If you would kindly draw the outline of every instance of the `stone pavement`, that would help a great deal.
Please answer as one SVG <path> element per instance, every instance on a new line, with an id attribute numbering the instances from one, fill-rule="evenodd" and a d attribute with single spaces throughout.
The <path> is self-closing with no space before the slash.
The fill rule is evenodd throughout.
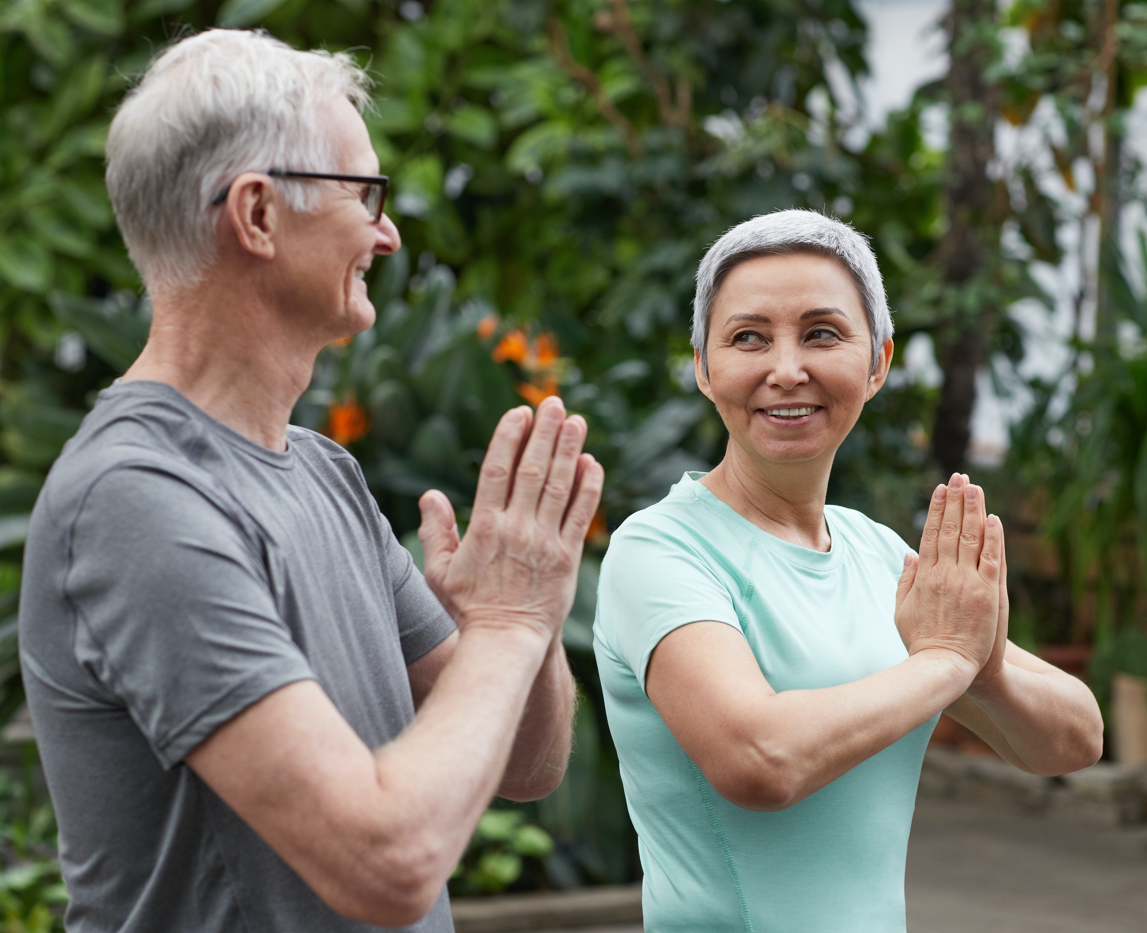
<path id="1" fill-rule="evenodd" d="M 906 884 L 908 933 L 1147 933 L 1147 824 L 1117 827 L 1114 809 L 1021 806 L 1012 800 L 967 800 L 919 796 L 909 847 Z M 556 912 L 549 923 L 495 923 L 469 928 L 475 933 L 643 933 L 640 924 L 608 919 L 607 912 L 599 912 L 598 926 L 578 926 L 578 921 L 562 922 Z M 618 888 L 614 896 L 627 900 L 625 892 Z M 608 896 L 601 888 L 595 897 Z"/>
<path id="2" fill-rule="evenodd" d="M 999 803 L 977 803 L 920 797 L 908 850 L 906 890 L 909 933 L 1144 933 L 1147 929 L 1147 825 L 1120 827 L 1079 816 L 1045 814 Z"/>

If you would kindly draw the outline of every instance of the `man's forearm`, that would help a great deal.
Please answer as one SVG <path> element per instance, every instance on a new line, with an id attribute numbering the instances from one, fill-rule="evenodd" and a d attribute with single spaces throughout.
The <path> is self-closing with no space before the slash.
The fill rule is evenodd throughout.
<path id="1" fill-rule="evenodd" d="M 502 781 L 497 792 L 500 796 L 515 800 L 532 800 L 545 796 L 555 790 L 562 780 L 570 752 L 572 718 L 576 700 L 575 686 L 558 632 L 552 643 L 531 690 Z"/>
<path id="2" fill-rule="evenodd" d="M 1097 704 L 1089 689 L 1080 681 L 1058 670 L 1036 671 L 1005 661 L 997 675 L 987 682 L 973 684 L 964 700 L 952 710 L 954 716 L 979 734 L 1012 763 L 1036 774 L 1055 775 L 1071 772 L 1094 764 L 1102 750 L 1102 721 Z"/>
<path id="3" fill-rule="evenodd" d="M 376 753 L 378 782 L 387 800 L 403 801 L 403 824 L 420 827 L 442 858 L 443 883 L 465 848 L 471 831 L 502 779 L 518 730 L 518 725 L 544 663 L 548 665 L 548 645 L 520 626 L 508 625 L 503 629 L 474 625 L 462 632 L 452 657 L 419 712 L 416 721 L 401 737 Z"/>

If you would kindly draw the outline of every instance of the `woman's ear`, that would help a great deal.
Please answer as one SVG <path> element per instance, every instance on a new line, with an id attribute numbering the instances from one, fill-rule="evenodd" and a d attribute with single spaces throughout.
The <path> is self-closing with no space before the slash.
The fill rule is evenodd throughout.
<path id="1" fill-rule="evenodd" d="M 876 394 L 886 381 L 893 356 L 894 348 L 894 340 L 890 337 L 885 343 L 878 354 L 876 367 L 869 377 L 866 390 L 865 402 L 869 400 Z"/>
<path id="2" fill-rule="evenodd" d="M 711 402 L 713 399 L 708 376 L 703 365 L 699 351 L 695 350 L 694 355 L 695 379 L 699 389 Z"/>

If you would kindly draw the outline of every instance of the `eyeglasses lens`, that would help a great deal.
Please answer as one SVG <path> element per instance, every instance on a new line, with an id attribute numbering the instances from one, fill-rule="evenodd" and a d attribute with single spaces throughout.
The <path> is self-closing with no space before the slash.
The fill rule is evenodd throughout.
<path id="1" fill-rule="evenodd" d="M 377 183 L 368 184 L 368 189 L 364 203 L 364 205 L 373 223 L 378 223 L 381 217 L 386 190 L 384 185 Z"/>

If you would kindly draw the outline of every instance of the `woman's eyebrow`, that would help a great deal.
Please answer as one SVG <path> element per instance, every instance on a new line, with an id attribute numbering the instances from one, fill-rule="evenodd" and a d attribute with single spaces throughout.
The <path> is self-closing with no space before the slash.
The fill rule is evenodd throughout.
<path id="1" fill-rule="evenodd" d="M 847 314 L 839 309 L 831 307 L 826 307 L 822 308 L 816 308 L 807 310 L 800 315 L 800 320 L 805 320 L 826 315 L 834 315 L 848 318 Z"/>

